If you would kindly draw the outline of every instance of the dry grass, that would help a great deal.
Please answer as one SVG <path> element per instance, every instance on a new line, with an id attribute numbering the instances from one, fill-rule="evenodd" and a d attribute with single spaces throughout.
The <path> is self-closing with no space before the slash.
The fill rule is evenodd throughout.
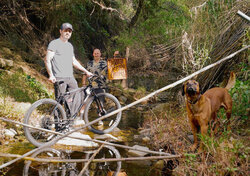
<path id="1" fill-rule="evenodd" d="M 191 143 L 188 136 L 192 134 L 186 115 L 185 108 L 170 104 L 165 104 L 164 111 L 158 112 L 153 109 L 150 117 L 149 113 L 147 118 L 144 123 L 144 128 L 150 128 L 152 140 L 150 142 L 151 146 L 156 150 L 163 149 L 170 153 L 183 154 L 184 157 L 178 160 L 179 162 L 178 166 L 173 170 L 173 175 L 249 175 L 248 165 L 249 145 L 249 135 L 245 135 L 243 136 L 238 134 L 237 129 L 241 129 L 242 125 L 237 117 L 232 117 L 232 121 L 230 126 L 233 131 L 224 130 L 223 125 L 217 135 L 200 139 L 206 145 L 204 152 L 199 154 L 191 152 L 190 149 Z"/>
<path id="2" fill-rule="evenodd" d="M 177 105 L 169 104 L 163 104 L 163 105 L 159 107 L 153 108 L 151 112 L 148 112 L 147 118 L 145 119 L 143 128 L 150 128 L 153 139 L 150 144 L 157 150 L 165 148 L 169 146 L 174 149 L 176 153 L 182 153 L 183 151 L 187 151 L 187 147 L 190 143 L 187 138 L 187 135 L 191 132 L 189 126 L 184 107 L 178 107 Z"/>

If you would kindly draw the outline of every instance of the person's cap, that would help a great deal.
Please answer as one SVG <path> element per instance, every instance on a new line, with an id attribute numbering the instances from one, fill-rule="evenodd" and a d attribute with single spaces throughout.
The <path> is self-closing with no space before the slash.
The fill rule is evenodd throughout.
<path id="1" fill-rule="evenodd" d="M 69 23 L 64 23 L 62 24 L 60 29 L 62 30 L 67 29 L 71 29 L 73 32 L 73 28 L 71 24 Z"/>

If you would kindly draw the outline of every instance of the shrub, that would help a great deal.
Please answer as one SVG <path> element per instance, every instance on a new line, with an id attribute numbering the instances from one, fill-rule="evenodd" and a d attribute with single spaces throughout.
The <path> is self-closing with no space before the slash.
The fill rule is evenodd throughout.
<path id="1" fill-rule="evenodd" d="M 31 103 L 39 99 L 49 97 L 51 96 L 47 90 L 40 82 L 36 81 L 36 79 L 31 77 L 30 76 L 20 72 L 12 73 L 14 74 L 9 74 L 3 71 L 0 75 L 0 95 L 3 97 L 10 97 L 15 99 L 15 101 L 22 102 L 31 102 Z"/>

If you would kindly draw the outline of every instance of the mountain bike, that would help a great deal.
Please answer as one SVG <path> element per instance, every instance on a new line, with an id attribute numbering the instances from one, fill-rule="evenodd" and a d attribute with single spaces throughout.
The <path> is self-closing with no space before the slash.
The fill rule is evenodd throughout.
<path id="1" fill-rule="evenodd" d="M 59 95 L 56 100 L 50 99 L 42 99 L 35 102 L 30 107 L 25 114 L 24 119 L 24 123 L 32 126 L 46 129 L 58 132 L 64 133 L 72 127 L 75 119 L 78 116 L 87 123 L 88 123 L 102 116 L 110 113 L 122 107 L 121 106 L 117 98 L 111 94 L 107 93 L 95 93 L 95 89 L 92 85 L 92 83 L 98 76 L 94 75 L 88 79 L 88 86 L 75 89 Z M 118 112 L 120 113 L 115 114 L 89 126 L 88 127 L 89 130 L 97 134 L 102 134 L 111 132 L 119 123 L 121 119 L 122 112 Z M 28 127 L 24 127 L 24 132 L 27 139 L 33 144 L 38 147 L 54 139 L 57 135 L 51 133 Z M 67 102 L 68 97 L 72 95 L 79 96 L 79 100 L 76 112 L 72 114 L 69 109 Z M 59 85 L 64 82 L 60 80 L 55 83 Z M 84 113 L 80 113 L 80 112 L 84 106 Z"/>
<path id="2" fill-rule="evenodd" d="M 27 160 L 25 163 L 23 170 L 23 176 L 39 175 L 44 176 L 77 176 L 82 169 L 86 163 L 78 162 L 43 162 Z M 91 162 L 88 167 L 84 172 L 83 176 L 106 176 L 108 172 L 113 171 L 112 176 L 114 176 L 118 174 L 121 168 L 121 161 L 113 162 L 104 161 L 102 162 Z M 58 150 L 51 148 L 45 148 L 34 153 L 31 157 L 42 159 L 54 160 L 77 159 L 78 157 L 74 155 L 71 151 Z M 121 157 L 120 153 L 115 147 L 111 146 L 104 145 L 104 146 L 95 157 L 95 159 L 108 159 L 113 158 L 120 159 Z M 94 151 L 86 151 L 80 154 L 82 158 L 88 159 L 97 151 L 93 150 Z"/>

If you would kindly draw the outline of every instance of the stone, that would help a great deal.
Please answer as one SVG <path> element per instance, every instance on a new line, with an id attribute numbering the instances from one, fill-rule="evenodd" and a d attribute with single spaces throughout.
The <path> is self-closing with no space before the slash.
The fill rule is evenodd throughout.
<path id="1" fill-rule="evenodd" d="M 142 141 L 146 143 L 150 141 L 150 138 L 146 136 L 147 137 L 143 137 L 142 140 Z"/>
<path id="2" fill-rule="evenodd" d="M 164 166 L 164 160 L 159 160 L 154 164 L 154 168 L 162 170 Z"/>
<path id="3" fill-rule="evenodd" d="M 193 143 L 194 141 L 194 136 L 193 135 L 189 135 L 187 136 L 190 142 Z"/>
<path id="4" fill-rule="evenodd" d="M 74 122 L 74 126 L 81 126 L 85 125 L 85 121 L 80 119 L 75 119 Z"/>
<path id="5" fill-rule="evenodd" d="M 98 147 L 98 144 L 94 142 L 90 141 L 81 140 L 79 139 L 75 139 L 67 137 L 66 137 L 62 139 L 57 142 L 57 144 L 66 145 L 75 146 L 79 146 L 88 148 L 89 146 L 89 148 Z M 88 135 L 85 135 L 79 132 L 75 132 L 71 134 L 68 136 L 76 137 L 80 137 L 86 139 L 90 139 L 92 138 Z"/>
<path id="6" fill-rule="evenodd" d="M 7 137 L 13 138 L 16 134 L 17 136 L 17 132 L 13 129 L 4 129 L 4 135 Z"/>
<path id="7" fill-rule="evenodd" d="M 150 136 L 151 132 L 151 129 L 144 129 L 140 131 L 139 130 L 139 134 L 146 136 Z"/>
<path id="8" fill-rule="evenodd" d="M 95 134 L 94 137 L 94 139 L 103 140 L 112 139 L 114 141 L 119 141 L 117 140 L 119 139 L 114 136 L 110 134 L 106 134 L 100 135 Z"/>
<path id="9" fill-rule="evenodd" d="M 23 102 L 19 103 L 14 103 L 16 109 L 20 109 L 21 111 L 25 112 L 30 108 L 31 104 L 32 103 L 26 103 Z"/>
<path id="10" fill-rule="evenodd" d="M 7 69 L 8 69 L 12 68 L 14 64 L 12 60 L 8 60 L 6 59 L 0 58 L 0 68 Z"/>
<path id="11" fill-rule="evenodd" d="M 141 142 L 143 138 L 143 135 L 134 135 L 134 141 L 139 142 Z"/>
<path id="12" fill-rule="evenodd" d="M 128 99 L 128 98 L 124 96 L 120 96 L 119 99 L 119 100 L 121 104 L 125 104 Z"/>
<path id="13" fill-rule="evenodd" d="M 136 150 L 134 150 L 130 149 L 128 152 L 129 155 L 138 157 L 142 157 L 148 154 L 148 153 Z M 138 149 L 145 150 L 149 150 L 149 148 L 144 146 L 134 145 L 133 148 Z"/>
<path id="14" fill-rule="evenodd" d="M 119 136 L 121 132 L 121 130 L 117 127 L 116 127 L 112 130 L 111 134 L 115 136 Z"/>

